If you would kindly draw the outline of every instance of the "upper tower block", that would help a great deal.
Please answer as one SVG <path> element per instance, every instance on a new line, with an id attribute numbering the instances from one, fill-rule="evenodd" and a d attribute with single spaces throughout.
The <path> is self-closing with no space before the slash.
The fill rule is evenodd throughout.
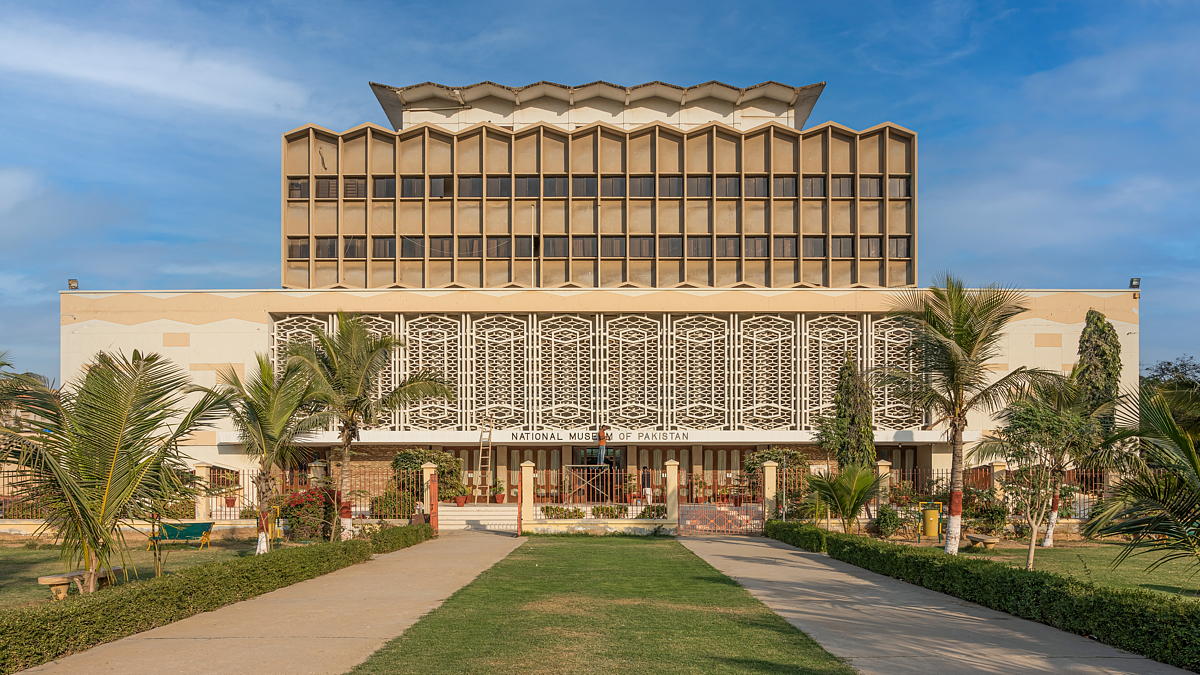
<path id="1" fill-rule="evenodd" d="M 739 130 L 747 130 L 771 121 L 801 130 L 825 86 L 824 82 L 798 87 L 768 81 L 744 89 L 716 81 L 685 87 L 656 81 L 628 87 L 600 81 L 573 87 L 544 81 L 516 88 L 487 81 L 465 86 L 452 86 L 429 82 L 401 87 L 370 83 L 395 131 L 423 123 L 458 131 L 482 122 L 514 130 L 537 124 L 550 124 L 568 130 L 599 122 L 628 130 L 650 123 L 662 123 L 686 130 L 716 121 Z"/>

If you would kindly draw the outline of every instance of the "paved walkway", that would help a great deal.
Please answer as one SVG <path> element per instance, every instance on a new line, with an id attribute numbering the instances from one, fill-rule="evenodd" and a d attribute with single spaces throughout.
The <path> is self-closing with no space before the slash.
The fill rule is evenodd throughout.
<path id="1" fill-rule="evenodd" d="M 786 620 L 863 673 L 1136 673 L 1144 675 L 1186 672 L 1041 624 L 1032 622 L 881 575 L 817 554 L 804 552 L 775 540 L 753 537 L 683 537 L 680 542 L 722 572 L 731 577 Z"/>
<path id="2" fill-rule="evenodd" d="M 118 673 L 125 675 L 165 673 L 345 673 L 517 547 L 523 540 L 508 534 L 466 531 L 444 533 L 438 538 L 272 592 L 103 645 L 26 671 L 30 673 Z"/>

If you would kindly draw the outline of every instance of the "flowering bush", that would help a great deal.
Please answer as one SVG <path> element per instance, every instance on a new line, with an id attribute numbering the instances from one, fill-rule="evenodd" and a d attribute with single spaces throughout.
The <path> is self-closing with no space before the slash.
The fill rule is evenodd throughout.
<path id="1" fill-rule="evenodd" d="M 323 488 L 311 488 L 307 490 L 295 492 L 287 496 L 281 512 L 289 538 L 294 539 L 315 539 L 327 537 L 335 514 L 333 496 L 330 490 Z"/>

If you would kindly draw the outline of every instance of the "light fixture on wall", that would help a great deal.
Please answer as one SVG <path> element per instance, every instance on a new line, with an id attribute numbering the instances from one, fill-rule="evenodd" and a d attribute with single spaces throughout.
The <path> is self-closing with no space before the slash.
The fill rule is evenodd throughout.
<path id="1" fill-rule="evenodd" d="M 79 286 L 78 279 L 72 278 L 67 280 L 68 290 L 78 290 Z"/>
<path id="2" fill-rule="evenodd" d="M 1141 277 L 1132 277 L 1129 281 L 1129 289 L 1140 289 L 1141 281 Z"/>

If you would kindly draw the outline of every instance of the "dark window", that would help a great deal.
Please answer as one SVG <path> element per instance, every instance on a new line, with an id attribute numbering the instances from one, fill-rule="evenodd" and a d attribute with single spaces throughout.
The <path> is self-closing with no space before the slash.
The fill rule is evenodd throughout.
<path id="1" fill-rule="evenodd" d="M 572 256 L 584 258 L 589 257 L 596 257 L 597 253 L 597 240 L 595 236 L 574 236 L 572 239 Z"/>
<path id="2" fill-rule="evenodd" d="M 774 195 L 777 197 L 793 197 L 797 196 L 796 189 L 796 176 L 778 176 L 774 178 Z"/>
<path id="3" fill-rule="evenodd" d="M 654 197 L 654 178 L 651 176 L 634 176 L 629 179 L 629 197 Z"/>
<path id="4" fill-rule="evenodd" d="M 451 176 L 434 176 L 429 178 L 429 196 L 432 198 L 448 198 L 453 196 L 453 185 Z M 409 196 L 408 194 L 402 193 L 403 196 Z"/>
<path id="5" fill-rule="evenodd" d="M 622 236 L 605 236 L 601 238 L 601 257 L 624 257 L 626 248 L 625 238 Z"/>
<path id="6" fill-rule="evenodd" d="M 768 238 L 764 236 L 745 237 L 745 253 L 746 257 L 761 258 L 768 256 Z"/>
<path id="7" fill-rule="evenodd" d="M 512 196 L 511 185 L 511 180 L 509 176 L 487 176 L 487 197 L 508 197 Z"/>
<path id="8" fill-rule="evenodd" d="M 309 196 L 309 182 L 307 178 L 288 179 L 288 198 L 300 198 L 307 199 Z"/>
<path id="9" fill-rule="evenodd" d="M 403 258 L 422 258 L 424 255 L 425 246 L 423 238 L 418 236 L 407 236 L 401 238 L 400 247 L 400 256 Z"/>
<path id="10" fill-rule="evenodd" d="M 717 257 L 739 257 L 741 252 L 741 242 L 739 237 L 735 236 L 722 236 L 717 238 Z"/>
<path id="11" fill-rule="evenodd" d="M 343 239 L 344 255 L 345 258 L 366 258 L 366 237 L 346 237 Z"/>
<path id="12" fill-rule="evenodd" d="M 834 236 L 831 242 L 831 256 L 835 258 L 849 258 L 854 257 L 854 242 L 853 237 L 843 236 Z"/>
<path id="13" fill-rule="evenodd" d="M 659 238 L 659 256 L 666 258 L 677 258 L 682 257 L 682 237 L 678 236 L 665 236 Z"/>
<path id="14" fill-rule="evenodd" d="M 449 258 L 453 257 L 453 237 L 429 237 L 429 257 L 434 258 Z"/>
<path id="15" fill-rule="evenodd" d="M 568 238 L 564 236 L 547 236 L 543 238 L 543 256 L 551 258 L 562 258 L 567 257 L 567 245 Z"/>
<path id="16" fill-rule="evenodd" d="M 373 179 L 373 196 L 377 198 L 395 198 L 395 193 L 396 183 L 394 177 L 377 177 Z"/>
<path id="17" fill-rule="evenodd" d="M 344 197 L 349 198 L 363 198 L 367 197 L 367 183 L 365 178 L 359 178 L 356 177 L 344 179 Z"/>
<path id="18" fill-rule="evenodd" d="M 516 236 L 514 242 L 514 252 L 516 257 L 521 258 L 532 258 L 536 256 L 538 240 L 534 237 L 528 236 Z"/>
<path id="19" fill-rule="evenodd" d="M 482 256 L 481 243 L 481 238 L 477 236 L 466 236 L 458 238 L 458 258 L 478 258 Z"/>
<path id="20" fill-rule="evenodd" d="M 540 184 L 539 177 L 535 176 L 518 176 L 515 180 L 515 191 L 517 197 L 538 197 L 540 193 Z"/>
<path id="21" fill-rule="evenodd" d="M 460 176 L 458 179 L 458 197 L 481 197 L 483 188 L 483 179 L 479 176 Z"/>
<path id="22" fill-rule="evenodd" d="M 337 259 L 337 241 L 336 237 L 316 237 L 316 258 L 321 259 Z"/>
<path id="23" fill-rule="evenodd" d="M 831 196 L 836 197 L 850 197 L 854 196 L 853 191 L 853 177 L 833 177 L 831 187 Z"/>
<path id="24" fill-rule="evenodd" d="M 716 187 L 717 191 L 716 196 L 721 197 L 736 197 L 740 196 L 740 178 L 737 176 L 721 176 L 717 178 L 717 183 Z"/>
<path id="25" fill-rule="evenodd" d="M 797 238 L 793 236 L 776 236 L 774 242 L 774 256 L 777 258 L 793 258 L 797 257 Z"/>
<path id="26" fill-rule="evenodd" d="M 424 196 L 424 177 L 402 177 L 400 180 L 400 196 L 406 198 L 418 198 Z M 434 188 L 433 185 L 440 178 L 430 178 L 431 188 L 431 194 Z"/>
<path id="27" fill-rule="evenodd" d="M 659 176 L 659 197 L 683 197 L 683 176 Z"/>
<path id="28" fill-rule="evenodd" d="M 803 197 L 825 197 L 825 181 L 824 177 L 818 176 L 808 176 L 803 178 Z"/>
<path id="29" fill-rule="evenodd" d="M 687 195 L 693 197 L 708 197 L 712 196 L 711 176 L 687 176 Z"/>
<path id="30" fill-rule="evenodd" d="M 601 180 L 601 195 L 605 197 L 625 197 L 625 176 L 604 176 Z"/>
<path id="31" fill-rule="evenodd" d="M 307 237 L 297 237 L 295 238 L 288 238 L 287 243 L 287 258 L 308 258 L 310 249 L 309 240 Z"/>
<path id="32" fill-rule="evenodd" d="M 860 241 L 860 253 L 863 258 L 877 258 L 882 257 L 882 241 L 880 237 L 863 237 Z"/>
<path id="33" fill-rule="evenodd" d="M 764 176 L 750 176 L 745 179 L 745 197 L 769 197 L 768 188 L 768 179 Z"/>
<path id="34" fill-rule="evenodd" d="M 490 258 L 507 258 L 511 257 L 512 247 L 510 238 L 506 236 L 489 236 L 487 239 L 486 255 Z"/>
<path id="35" fill-rule="evenodd" d="M 889 197 L 900 198 L 911 196 L 910 179 L 907 177 L 893 177 L 889 179 Z"/>
<path id="36" fill-rule="evenodd" d="M 653 258 L 655 246 L 654 237 L 648 236 L 635 236 L 630 238 L 629 243 L 629 254 L 631 258 Z"/>
<path id="37" fill-rule="evenodd" d="M 372 257 L 377 258 L 394 258 L 396 254 L 396 241 L 395 237 L 374 237 L 372 241 Z"/>
<path id="38" fill-rule="evenodd" d="M 892 258 L 906 258 L 910 257 L 910 241 L 909 237 L 889 237 L 888 244 L 888 255 Z"/>
<path id="39" fill-rule="evenodd" d="M 316 198 L 334 199 L 337 198 L 337 190 L 338 178 L 316 178 Z"/>
<path id="40" fill-rule="evenodd" d="M 576 176 L 572 178 L 572 196 L 579 197 L 595 197 L 597 188 L 597 180 L 595 176 Z"/>
<path id="41" fill-rule="evenodd" d="M 862 177 L 860 180 L 860 197 L 882 197 L 882 179 L 878 177 Z"/>
<path id="42" fill-rule="evenodd" d="M 803 237 L 803 255 L 807 258 L 818 258 L 825 257 L 826 253 L 826 241 L 824 237 L 816 236 Z"/>
<path id="43" fill-rule="evenodd" d="M 543 197 L 567 197 L 567 176 L 547 176 L 543 178 Z"/>
<path id="44" fill-rule="evenodd" d="M 697 258 L 708 258 L 712 257 L 712 241 L 710 237 L 704 236 L 690 236 L 688 239 L 688 257 Z"/>

